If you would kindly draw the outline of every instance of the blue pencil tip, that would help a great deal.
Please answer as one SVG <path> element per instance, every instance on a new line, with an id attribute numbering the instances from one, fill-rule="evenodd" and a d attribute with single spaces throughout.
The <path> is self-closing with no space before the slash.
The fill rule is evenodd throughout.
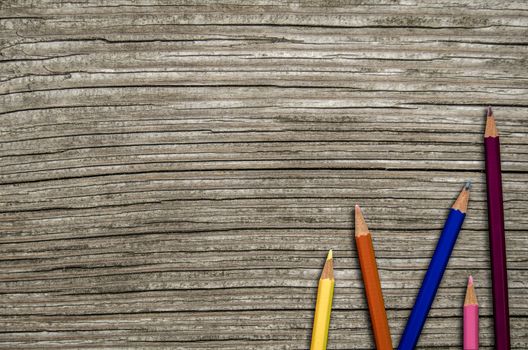
<path id="1" fill-rule="evenodd" d="M 467 180 L 465 184 L 464 188 L 467 190 L 471 189 L 472 184 L 471 180 Z"/>

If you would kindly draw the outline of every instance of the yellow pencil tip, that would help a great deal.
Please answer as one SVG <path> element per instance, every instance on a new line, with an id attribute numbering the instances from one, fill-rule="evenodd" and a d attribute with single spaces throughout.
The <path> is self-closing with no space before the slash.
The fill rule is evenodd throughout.
<path id="1" fill-rule="evenodd" d="M 331 248 L 328 253 L 327 258 L 326 260 L 330 260 L 333 259 L 333 251 Z"/>

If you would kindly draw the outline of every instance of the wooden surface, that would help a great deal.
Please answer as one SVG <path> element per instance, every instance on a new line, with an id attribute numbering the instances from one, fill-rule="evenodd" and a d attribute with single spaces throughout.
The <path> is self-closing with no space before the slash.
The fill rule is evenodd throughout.
<path id="1" fill-rule="evenodd" d="M 336 285 L 329 344 L 330 349 L 373 349 L 373 344 L 352 233 L 353 205 L 360 202 L 373 235 L 393 339 L 396 346 L 449 207 L 467 178 L 474 181 L 468 216 L 420 341 L 420 348 L 459 349 L 461 345 L 462 311 L 467 275 L 474 274 L 481 311 L 481 341 L 484 349 L 492 349 L 491 293 L 483 167 L 484 105 L 493 104 L 502 140 L 512 338 L 514 349 L 528 349 L 528 265 L 528 4 L 524 1 L 351 1 L 225 1 L 214 4 L 199 0 L 191 1 L 116 1 L 109 7 L 101 1 L 4 1 L 0 5 L 0 347 L 6 349 L 129 348 L 200 349 L 308 349 L 317 281 L 328 248 L 335 249 Z"/>

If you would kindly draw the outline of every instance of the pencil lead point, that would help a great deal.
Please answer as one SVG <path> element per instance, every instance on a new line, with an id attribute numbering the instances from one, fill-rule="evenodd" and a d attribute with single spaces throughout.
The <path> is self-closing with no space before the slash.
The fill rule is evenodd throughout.
<path id="1" fill-rule="evenodd" d="M 471 274 L 468 279 L 468 286 L 472 286 L 473 284 L 473 278 Z"/>
<path id="2" fill-rule="evenodd" d="M 492 117 L 493 115 L 492 107 L 490 106 L 488 106 L 487 111 L 487 117 Z"/>
<path id="3" fill-rule="evenodd" d="M 331 248 L 328 253 L 327 258 L 326 260 L 330 260 L 333 259 L 333 251 Z"/>
<path id="4" fill-rule="evenodd" d="M 467 180 L 464 187 L 465 190 L 470 190 L 472 186 L 472 182 L 471 180 Z"/>

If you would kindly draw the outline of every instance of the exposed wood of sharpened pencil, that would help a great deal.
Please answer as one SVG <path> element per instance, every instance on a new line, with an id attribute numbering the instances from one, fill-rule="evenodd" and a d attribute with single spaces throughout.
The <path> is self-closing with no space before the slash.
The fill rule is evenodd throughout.
<path id="1" fill-rule="evenodd" d="M 468 279 L 468 283 L 466 293 L 464 304 L 464 306 L 471 305 L 478 305 L 478 302 L 475 290 L 472 276 L 471 275 Z"/>
<path id="2" fill-rule="evenodd" d="M 469 197 L 470 183 L 469 181 L 464 187 L 460 193 L 456 200 L 452 206 L 452 209 L 458 210 L 463 213 L 467 212 Z"/>
<path id="3" fill-rule="evenodd" d="M 369 234 L 370 233 L 367 225 L 360 208 L 356 203 L 355 208 L 355 236 L 357 237 Z"/>
<path id="4" fill-rule="evenodd" d="M 491 107 L 488 107 L 488 108 L 485 131 L 485 138 L 490 137 L 497 137 L 499 136 L 495 120 Z"/>
<path id="5" fill-rule="evenodd" d="M 334 279 L 333 268 L 333 253 L 331 249 L 328 253 L 327 257 L 320 279 L 330 279 L 330 280 Z"/>

